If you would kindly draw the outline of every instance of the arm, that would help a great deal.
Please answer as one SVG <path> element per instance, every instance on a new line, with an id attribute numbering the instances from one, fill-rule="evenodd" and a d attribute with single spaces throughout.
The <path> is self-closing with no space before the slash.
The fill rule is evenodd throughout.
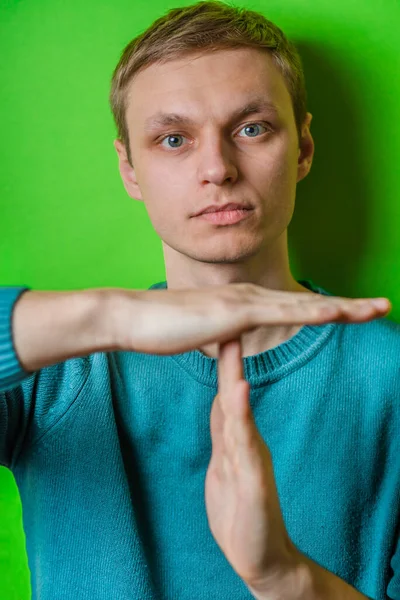
<path id="1" fill-rule="evenodd" d="M 249 588 L 250 591 L 257 600 L 371 600 L 371 598 L 361 593 L 337 576 L 319 565 L 304 555 L 299 553 L 297 557 L 297 565 L 293 570 L 278 581 L 274 582 L 270 581 L 267 588 L 254 589 Z"/>
<path id="2" fill-rule="evenodd" d="M 121 290 L 109 288 L 68 292 L 32 291 L 23 286 L 2 286 L 0 290 L 0 465 L 13 470 L 21 453 L 50 429 L 72 404 L 88 378 L 92 362 L 88 354 L 108 349 L 119 349 L 119 329 L 125 334 L 127 327 L 123 317 L 135 329 L 136 302 L 132 308 L 132 296 L 135 300 L 137 291 L 129 292 L 128 303 L 126 291 L 122 296 Z"/>
<path id="3" fill-rule="evenodd" d="M 116 320 L 118 315 L 120 296 L 117 289 L 110 288 L 75 291 L 27 291 L 18 298 L 14 306 L 12 317 L 12 337 L 16 353 L 22 366 L 28 373 L 52 365 L 70 358 L 84 356 L 97 351 L 110 351 L 118 349 Z"/>

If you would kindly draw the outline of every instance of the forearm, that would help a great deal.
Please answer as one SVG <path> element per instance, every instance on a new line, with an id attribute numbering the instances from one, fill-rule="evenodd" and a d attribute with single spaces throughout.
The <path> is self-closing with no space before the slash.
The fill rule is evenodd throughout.
<path id="1" fill-rule="evenodd" d="M 304 569 L 307 570 L 308 576 L 305 578 L 308 583 L 308 587 L 303 594 L 301 600 L 305 599 L 310 600 L 371 600 L 370 598 L 361 593 L 342 579 L 319 565 L 313 561 L 303 556 Z"/>
<path id="2" fill-rule="evenodd" d="M 348 584 L 348 583 L 322 567 L 304 555 L 299 553 L 294 569 L 274 582 L 272 581 L 256 589 L 249 588 L 254 597 L 258 600 L 372 600 Z"/>
<path id="3" fill-rule="evenodd" d="M 105 288 L 76 291 L 27 291 L 18 299 L 14 307 L 12 318 L 12 333 L 15 350 L 22 365 L 29 373 L 73 357 L 84 356 L 96 351 L 117 349 L 117 340 L 115 323 L 118 316 L 111 310 L 112 302 L 118 303 L 119 298 L 118 289 Z"/>

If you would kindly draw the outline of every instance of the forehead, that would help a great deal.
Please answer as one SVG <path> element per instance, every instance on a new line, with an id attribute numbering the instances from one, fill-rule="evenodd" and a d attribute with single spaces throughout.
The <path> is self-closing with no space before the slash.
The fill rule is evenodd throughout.
<path id="1" fill-rule="evenodd" d="M 268 104 L 274 105 L 281 116 L 291 108 L 291 100 L 284 79 L 274 63 L 269 53 L 251 49 L 236 49 L 194 55 L 160 64 L 153 64 L 137 74 L 131 83 L 128 92 L 128 103 L 127 112 L 128 124 L 134 124 L 141 128 L 158 114 L 163 113 L 178 113 L 200 117 L 220 114 L 222 119 L 228 113 L 237 110 L 254 100 L 264 100 L 266 109 Z"/>

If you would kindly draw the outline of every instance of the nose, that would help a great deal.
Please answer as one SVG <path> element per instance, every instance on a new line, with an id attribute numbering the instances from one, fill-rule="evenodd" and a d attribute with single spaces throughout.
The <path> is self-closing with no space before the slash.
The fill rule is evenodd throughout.
<path id="1" fill-rule="evenodd" d="M 237 180 L 238 171 L 233 159 L 231 150 L 225 140 L 206 143 L 201 150 L 201 154 L 199 170 L 202 181 L 212 183 L 220 186 L 228 180 L 232 183 Z"/>

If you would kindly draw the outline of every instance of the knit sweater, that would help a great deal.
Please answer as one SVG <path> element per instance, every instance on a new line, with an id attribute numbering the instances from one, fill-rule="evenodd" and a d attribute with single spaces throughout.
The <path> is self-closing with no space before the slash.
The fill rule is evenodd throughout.
<path id="1" fill-rule="evenodd" d="M 211 456 L 210 414 L 213 401 L 218 391 L 217 360 L 195 350 L 169 356 L 126 351 L 100 352 L 64 361 L 29 374 L 22 368 L 15 350 L 11 317 L 15 303 L 28 286 L 0 287 L 0 463 L 12 471 L 20 494 L 33 600 L 247 600 L 253 597 L 220 550 L 208 526 L 204 492 L 205 478 Z M 373 600 L 400 599 L 400 324 L 382 318 L 364 323 L 333 323 L 303 326 L 292 338 L 264 352 L 243 358 L 245 379 L 250 383 L 250 403 L 257 427 L 271 453 L 281 509 L 288 534 L 299 551 Z M 334 295 L 309 280 L 298 281 L 318 294 Z M 166 280 L 148 289 L 167 289 Z"/>

